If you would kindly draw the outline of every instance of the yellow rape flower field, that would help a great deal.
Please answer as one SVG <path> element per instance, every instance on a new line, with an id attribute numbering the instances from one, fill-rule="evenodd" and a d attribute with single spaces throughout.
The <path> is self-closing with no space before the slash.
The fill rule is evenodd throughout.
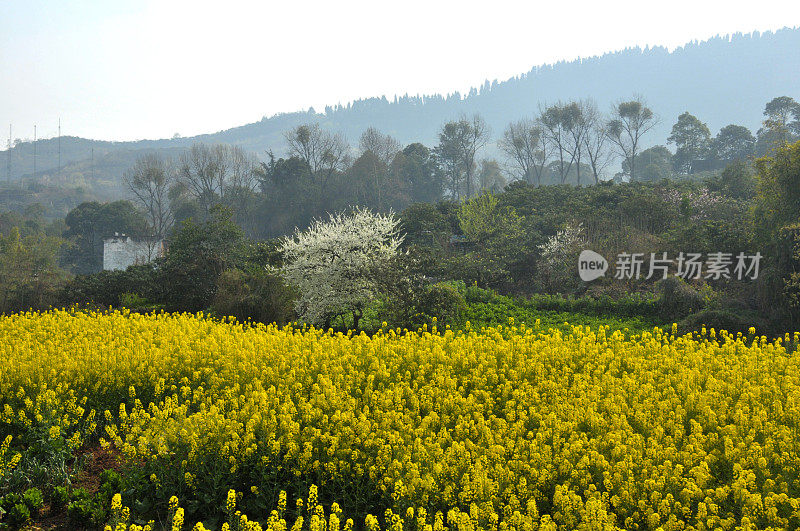
<path id="1" fill-rule="evenodd" d="M 124 486 L 112 499 L 106 529 L 358 529 L 542 529 L 795 529 L 800 527 L 800 361 L 796 334 L 772 341 L 757 337 L 735 337 L 712 330 L 693 337 L 657 329 L 631 337 L 608 328 L 575 327 L 568 333 L 515 325 L 479 330 L 347 335 L 269 326 L 247 326 L 184 314 L 91 313 L 57 311 L 0 317 L 0 477 L 12 475 L 25 449 L 14 442 L 30 429 L 77 449 L 103 444 L 123 461 Z"/>

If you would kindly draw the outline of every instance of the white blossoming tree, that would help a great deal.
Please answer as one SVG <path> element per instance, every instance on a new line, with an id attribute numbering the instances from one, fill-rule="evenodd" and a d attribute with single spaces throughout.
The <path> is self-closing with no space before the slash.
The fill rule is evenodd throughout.
<path id="1" fill-rule="evenodd" d="M 577 272 L 577 261 L 579 253 L 587 244 L 582 223 L 575 225 L 568 223 L 565 227 L 552 236 L 543 244 L 538 246 L 540 254 L 539 266 L 540 282 L 550 290 L 562 292 L 570 291 L 579 283 Z"/>
<path id="2" fill-rule="evenodd" d="M 328 221 L 315 220 L 305 232 L 298 230 L 291 236 L 284 239 L 281 246 L 284 259 L 282 273 L 286 281 L 299 289 L 300 297 L 296 305 L 297 312 L 302 321 L 328 329 L 334 318 L 350 314 L 353 318 L 353 326 L 356 330 L 364 309 L 377 294 L 373 272 L 396 254 L 403 238 L 398 229 L 398 221 L 392 213 L 385 215 L 374 213 L 366 209 L 356 208 L 351 213 L 331 215 Z"/>

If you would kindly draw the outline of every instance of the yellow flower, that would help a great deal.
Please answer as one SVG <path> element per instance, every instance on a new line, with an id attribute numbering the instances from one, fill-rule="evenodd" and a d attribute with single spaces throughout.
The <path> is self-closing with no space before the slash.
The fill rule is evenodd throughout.
<path id="1" fill-rule="evenodd" d="M 236 491 L 230 488 L 227 495 L 226 506 L 226 510 L 230 515 L 235 511 L 237 498 Z"/>

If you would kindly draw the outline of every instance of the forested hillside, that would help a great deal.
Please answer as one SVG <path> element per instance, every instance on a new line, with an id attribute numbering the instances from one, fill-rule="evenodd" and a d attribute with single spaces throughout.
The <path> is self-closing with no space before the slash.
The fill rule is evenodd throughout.
<path id="1" fill-rule="evenodd" d="M 353 143 L 367 127 L 374 127 L 397 138 L 404 145 L 413 142 L 434 144 L 440 124 L 463 113 L 480 112 L 497 140 L 510 121 L 537 114 L 540 106 L 562 100 L 592 97 L 603 111 L 617 100 L 638 94 L 644 97 L 661 120 L 646 140 L 647 145 L 664 144 L 675 120 L 684 110 L 696 115 L 714 131 L 730 123 L 738 123 L 754 131 L 761 125 L 763 104 L 777 95 L 797 96 L 800 91 L 800 53 L 800 28 L 757 34 L 725 36 L 698 43 L 691 43 L 671 52 L 661 47 L 647 49 L 633 48 L 592 58 L 535 67 L 527 73 L 505 81 L 490 81 L 466 94 L 398 97 L 388 101 L 384 96 L 321 109 L 275 115 L 240 127 L 196 137 L 126 142 L 105 142 L 66 136 L 60 140 L 61 163 L 59 172 L 59 140 L 54 138 L 38 140 L 36 147 L 36 181 L 46 186 L 91 189 L 102 199 L 111 199 L 123 173 L 137 156 L 155 150 L 171 156 L 196 142 L 233 144 L 258 154 L 263 159 L 267 149 L 281 155 L 285 150 L 284 132 L 304 123 L 318 122 L 324 130 L 340 132 Z M 34 174 L 34 147 L 30 137 L 14 142 L 9 165 L 7 151 L 0 151 L 1 180 L 32 179 Z"/>

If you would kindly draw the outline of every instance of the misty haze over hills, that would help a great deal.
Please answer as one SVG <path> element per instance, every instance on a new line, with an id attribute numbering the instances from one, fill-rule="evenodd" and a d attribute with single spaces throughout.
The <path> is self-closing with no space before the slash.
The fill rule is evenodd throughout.
<path id="1" fill-rule="evenodd" d="M 431 146 L 436 144 L 439 126 L 463 113 L 480 113 L 492 129 L 492 137 L 497 140 L 508 122 L 537 115 L 540 104 L 591 97 L 606 112 L 614 101 L 641 94 L 662 121 L 645 138 L 645 146 L 664 143 L 680 112 L 688 111 L 707 123 L 713 135 L 722 127 L 732 123 L 747 126 L 754 134 L 760 126 L 764 104 L 775 96 L 800 97 L 800 28 L 757 34 L 725 36 L 688 44 L 671 52 L 661 47 L 645 49 L 635 48 L 591 58 L 533 68 L 529 73 L 501 82 L 488 82 L 464 95 L 405 96 L 392 100 L 373 98 L 315 111 L 286 113 L 220 132 L 193 137 L 129 142 L 96 141 L 67 136 L 61 138 L 61 172 L 58 171 L 58 138 L 39 140 L 36 146 L 36 183 L 66 187 L 91 187 L 103 200 L 121 194 L 120 181 L 123 173 L 140 154 L 156 151 L 173 158 L 194 142 L 231 143 L 257 153 L 262 159 L 268 149 L 282 156 L 285 151 L 284 132 L 302 123 L 319 122 L 324 129 L 341 132 L 354 146 L 363 130 L 371 126 L 394 136 L 402 143 L 421 142 Z M 10 151 L 0 151 L 0 182 L 5 181 L 10 167 L 10 181 L 30 178 L 34 174 L 32 141 L 22 141 Z"/>

